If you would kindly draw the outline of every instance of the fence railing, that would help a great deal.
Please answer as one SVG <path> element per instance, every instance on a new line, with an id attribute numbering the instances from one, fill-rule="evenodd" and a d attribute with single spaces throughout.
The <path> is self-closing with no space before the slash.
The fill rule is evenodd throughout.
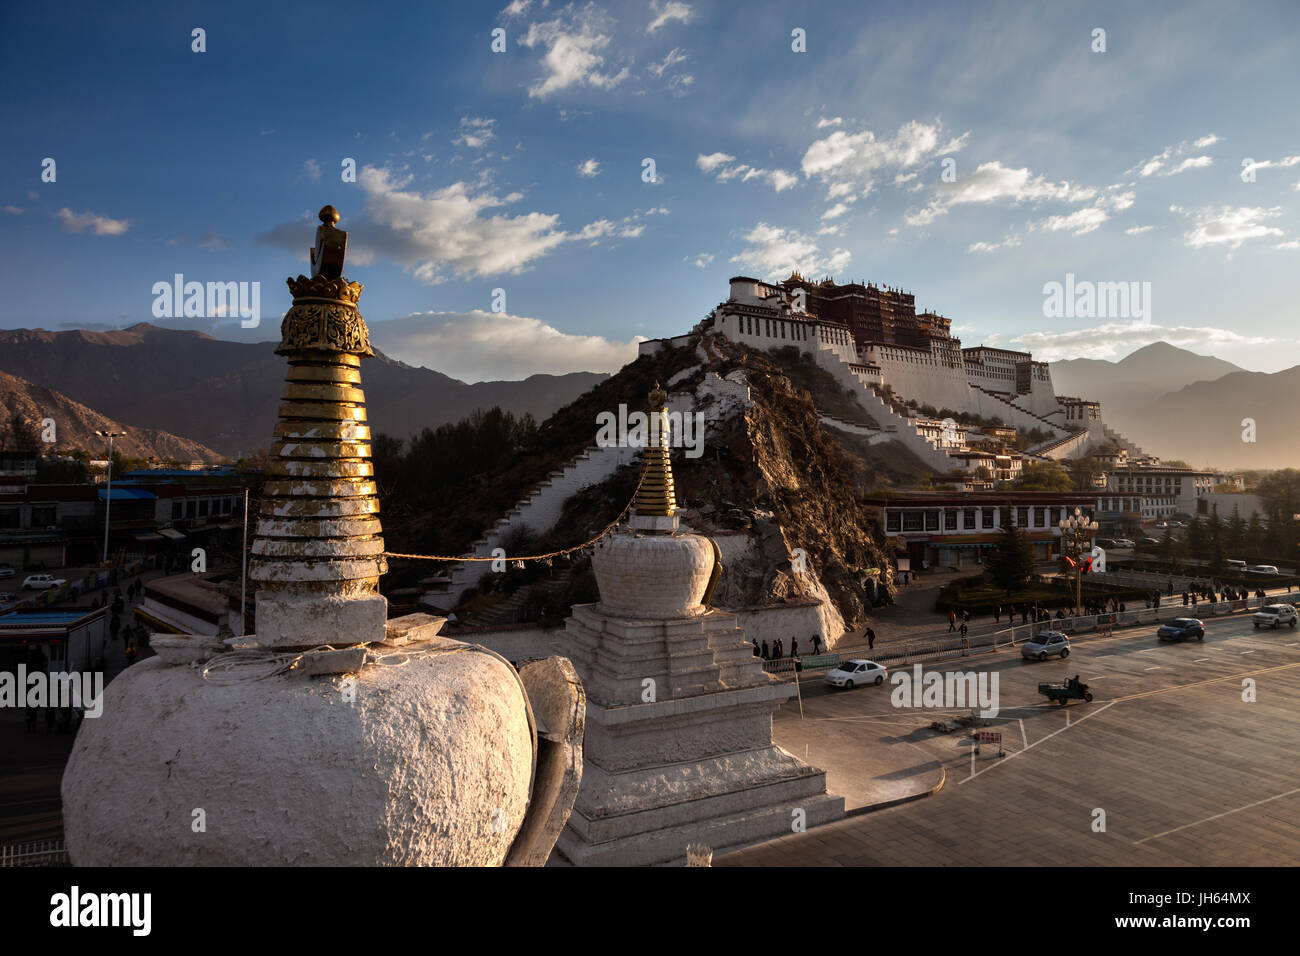
<path id="1" fill-rule="evenodd" d="M 798 661 L 800 673 L 833 669 L 845 660 L 867 658 L 884 665 L 923 663 L 954 657 L 968 656 L 972 651 L 1016 646 L 1053 631 L 1074 635 L 1106 631 L 1114 628 L 1147 625 L 1185 617 L 1216 617 L 1271 604 L 1300 602 L 1300 591 L 1292 595 L 1190 604 L 1173 603 L 1156 607 L 1073 617 L 1049 619 L 970 636 L 965 640 L 958 638 L 931 638 L 885 645 L 875 649 L 862 645 L 838 647 L 833 651 L 815 656 L 764 661 L 763 670 L 777 676 L 793 676 Z"/>
<path id="2" fill-rule="evenodd" d="M 0 845 L 0 868 L 9 867 L 34 867 L 71 866 L 65 842 L 60 839 L 5 845 Z"/>

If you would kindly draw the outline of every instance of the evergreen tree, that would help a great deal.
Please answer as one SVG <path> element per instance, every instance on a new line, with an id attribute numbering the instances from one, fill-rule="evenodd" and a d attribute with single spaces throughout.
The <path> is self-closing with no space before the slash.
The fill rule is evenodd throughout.
<path id="1" fill-rule="evenodd" d="M 1192 555 L 1199 555 L 1206 549 L 1208 541 L 1208 534 L 1205 522 L 1197 514 L 1190 523 L 1187 536 L 1188 548 Z"/>
<path id="2" fill-rule="evenodd" d="M 1225 545 L 1229 550 L 1238 551 L 1244 548 L 1246 525 L 1240 514 L 1239 507 L 1234 505 L 1232 515 L 1225 527 Z"/>
<path id="3" fill-rule="evenodd" d="M 1008 598 L 1016 588 L 1023 586 L 1034 572 L 1035 564 L 1032 547 L 1025 533 L 1014 525 L 1011 505 L 1004 505 L 1001 536 L 988 561 L 988 571 L 994 582 L 1007 591 Z"/>

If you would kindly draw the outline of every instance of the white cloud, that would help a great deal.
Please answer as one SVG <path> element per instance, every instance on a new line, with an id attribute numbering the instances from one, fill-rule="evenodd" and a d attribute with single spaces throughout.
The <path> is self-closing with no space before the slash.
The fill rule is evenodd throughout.
<path id="1" fill-rule="evenodd" d="M 458 136 L 452 140 L 453 145 L 462 146 L 473 149 L 480 149 L 486 146 L 495 136 L 494 128 L 496 119 L 464 116 L 460 119 Z"/>
<path id="2" fill-rule="evenodd" d="M 831 220 L 840 217 L 850 210 L 850 205 L 842 202 L 834 205 L 823 212 L 820 218 L 824 221 Z"/>
<path id="3" fill-rule="evenodd" d="M 1221 137 L 1214 134 L 1209 134 L 1196 140 L 1194 144 L 1194 148 L 1201 149 L 1206 148 L 1215 144 L 1221 141 Z"/>
<path id="4" fill-rule="evenodd" d="M 791 229 L 787 230 L 760 222 L 743 237 L 751 245 L 729 261 L 757 270 L 761 273 L 774 276 L 794 272 L 810 275 L 838 272 L 846 268 L 851 258 L 847 250 L 839 248 L 824 256 L 813 238 Z"/>
<path id="5" fill-rule="evenodd" d="M 1161 341 L 1183 348 L 1212 352 L 1223 347 L 1264 344 L 1274 340 L 1260 337 L 1250 337 L 1225 329 L 1210 327 L 1161 326 L 1140 321 L 1107 323 L 1095 327 L 1058 332 L 1034 332 L 1015 337 L 1010 341 L 1033 352 L 1036 359 L 1050 362 L 1077 357 L 1112 359 L 1125 355 L 1139 347 Z"/>
<path id="6" fill-rule="evenodd" d="M 617 224 L 600 219 L 573 233 L 561 228 L 559 215 L 539 212 L 511 215 L 498 211 L 524 198 L 517 192 L 500 197 L 488 187 L 459 181 L 427 194 L 409 189 L 410 178 L 396 178 L 390 170 L 365 166 L 357 178 L 366 199 L 366 228 L 353 230 L 349 259 L 360 264 L 383 256 L 409 269 L 418 280 L 431 285 L 446 281 L 450 273 L 465 276 L 482 276 L 520 273 L 567 242 L 595 240 L 613 235 Z M 260 241 L 296 251 L 301 244 L 302 222 L 283 224 L 258 237 Z"/>
<path id="7" fill-rule="evenodd" d="M 520 379 L 536 373 L 562 374 L 574 371 L 613 372 L 636 358 L 639 335 L 624 343 L 597 336 L 567 334 L 540 320 L 529 317 L 475 310 L 467 312 L 423 312 L 397 319 L 370 323 L 372 341 L 388 355 L 407 364 L 427 366 L 469 382 L 496 379 Z"/>
<path id="8" fill-rule="evenodd" d="M 24 214 L 24 210 L 22 208 L 9 205 L 4 206 L 4 210 L 7 214 L 14 215 L 20 215 Z"/>
<path id="9" fill-rule="evenodd" d="M 731 165 L 736 157 L 720 152 L 710 154 L 698 154 L 696 162 L 697 166 L 702 172 L 714 174 L 717 181 L 724 182 L 737 178 L 744 183 L 756 178 L 767 181 L 779 193 L 798 184 L 797 175 L 778 169 L 770 170 L 753 167 L 747 164 Z"/>
<path id="10" fill-rule="evenodd" d="M 820 118 L 815 128 L 820 129 L 831 127 L 837 127 L 843 124 L 843 119 L 839 116 L 831 118 Z"/>
<path id="11" fill-rule="evenodd" d="M 937 189 L 938 195 L 921 211 L 904 216 L 909 225 L 927 225 L 957 205 L 1007 201 L 1011 203 L 1053 201 L 1070 203 L 1091 200 L 1098 194 L 1095 189 L 1076 185 L 1066 181 L 1058 183 L 1049 182 L 1041 176 L 1033 176 L 1027 168 L 1005 168 L 999 160 L 978 165 L 974 173 L 957 179 L 954 183 L 940 183 Z"/>
<path id="12" fill-rule="evenodd" d="M 1068 231 L 1076 235 L 1081 235 L 1095 230 L 1110 217 L 1105 210 L 1096 206 L 1079 209 L 1067 215 L 1055 215 L 1034 224 L 1034 228 L 1040 228 L 1047 231 Z"/>
<path id="13" fill-rule="evenodd" d="M 1020 237 L 1015 235 L 1009 235 L 1000 242 L 992 243 L 982 241 L 974 243 L 969 246 L 967 251 L 973 253 L 985 253 L 995 251 L 1002 248 L 1012 248 L 1020 246 L 1022 241 Z M 967 330 L 973 330 L 968 327 Z"/>
<path id="14" fill-rule="evenodd" d="M 1251 162 L 1248 166 L 1244 166 L 1243 170 L 1255 171 L 1264 169 L 1275 168 L 1283 168 L 1293 166 L 1300 162 L 1300 155 L 1288 156 L 1279 161 L 1266 160 L 1257 162 Z"/>
<path id="15" fill-rule="evenodd" d="M 1213 163 L 1212 157 L 1202 155 L 1184 159 L 1175 166 L 1167 165 L 1175 158 L 1184 156 L 1192 149 L 1203 149 L 1220 142 L 1221 138 L 1213 134 L 1198 138 L 1192 145 L 1185 140 L 1168 147 L 1148 160 L 1129 169 L 1125 175 L 1136 173 L 1143 178 L 1158 174 L 1162 176 L 1173 176 L 1190 169 L 1208 167 Z"/>
<path id="16" fill-rule="evenodd" d="M 646 33 L 653 33 L 670 22 L 676 20 L 687 24 L 693 16 L 695 11 L 688 5 L 677 0 L 668 0 L 662 5 L 652 0 L 651 9 L 655 16 L 646 29 Z"/>
<path id="17" fill-rule="evenodd" d="M 1152 225 L 1142 225 L 1126 228 L 1125 233 L 1129 235 L 1139 235 L 1155 229 L 1156 227 Z"/>
<path id="18" fill-rule="evenodd" d="M 588 158 L 578 165 L 577 170 L 578 174 L 584 178 L 593 178 L 600 174 L 600 163 L 593 158 Z"/>
<path id="19" fill-rule="evenodd" d="M 700 268 L 705 268 L 716 258 L 711 254 L 703 253 L 695 258 L 694 265 Z"/>
<path id="20" fill-rule="evenodd" d="M 1196 157 L 1190 157 L 1182 161 L 1163 175 L 1171 176 L 1182 172 L 1188 169 L 1208 167 L 1213 164 L 1213 158 L 1208 156 L 1198 156 Z"/>
<path id="21" fill-rule="evenodd" d="M 1207 207 L 1195 210 L 1187 210 L 1174 206 L 1170 210 L 1192 220 L 1192 227 L 1184 236 L 1186 246 L 1196 248 L 1214 245 L 1224 245 L 1233 250 L 1238 248 L 1249 239 L 1283 235 L 1283 231 L 1276 227 L 1265 225 L 1263 220 L 1275 218 L 1282 214 L 1282 207 Z"/>
<path id="22" fill-rule="evenodd" d="M 131 225 L 131 220 L 118 220 L 98 215 L 89 211 L 78 214 L 65 207 L 58 210 L 56 214 L 66 232 L 79 233 L 89 228 L 94 235 L 119 235 L 125 233 Z"/>
<path id="23" fill-rule="evenodd" d="M 584 85 L 603 90 L 611 89 L 629 77 L 630 73 L 626 66 L 615 74 L 604 70 L 605 58 L 601 52 L 611 43 L 612 22 L 591 3 L 579 10 L 567 8 L 554 20 L 532 23 L 519 44 L 529 48 L 542 47 L 545 51 L 540 61 L 546 73 L 529 87 L 529 96 L 541 99 L 561 90 Z"/>
<path id="24" fill-rule="evenodd" d="M 1300 249 L 1300 240 L 1292 240 L 1276 244 L 1275 243 L 1275 248 L 1280 249 Z"/>
<path id="25" fill-rule="evenodd" d="M 663 60 L 657 63 L 652 63 L 648 65 L 647 69 L 655 78 L 661 78 L 666 71 L 676 64 L 684 62 L 688 59 L 681 48 L 675 48 L 667 54 Z"/>
<path id="26" fill-rule="evenodd" d="M 308 179 L 314 182 L 318 182 L 321 177 L 321 169 L 319 163 L 316 159 L 312 158 L 304 162 L 304 169 Z"/>
<path id="27" fill-rule="evenodd" d="M 910 121 L 899 128 L 893 136 L 879 140 L 871 130 L 852 133 L 839 129 L 809 145 L 800 163 L 805 176 L 817 178 L 828 185 L 828 201 L 854 191 L 865 197 L 872 190 L 875 176 L 879 171 L 891 168 L 901 172 L 920 165 L 945 154 L 960 151 L 965 145 L 970 133 L 966 133 L 942 143 L 943 128 L 937 121 L 933 124 Z"/>

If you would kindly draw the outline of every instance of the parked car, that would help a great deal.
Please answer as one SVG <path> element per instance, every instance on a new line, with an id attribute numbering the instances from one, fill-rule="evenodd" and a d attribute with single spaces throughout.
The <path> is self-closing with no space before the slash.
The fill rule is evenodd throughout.
<path id="1" fill-rule="evenodd" d="M 44 573 L 40 574 L 29 575 L 24 581 L 22 586 L 24 590 L 29 589 L 47 590 L 47 589 L 61 586 L 66 583 L 66 579 L 56 578 L 50 574 Z"/>
<path id="2" fill-rule="evenodd" d="M 1247 568 L 1247 564 L 1244 560 L 1234 559 L 1228 559 L 1226 562 L 1227 567 L 1231 570 L 1244 572 Z"/>
<path id="3" fill-rule="evenodd" d="M 1062 659 L 1068 658 L 1070 651 L 1068 639 L 1064 633 L 1056 631 L 1049 631 L 1035 637 L 1021 647 L 1022 658 L 1041 661 L 1050 656 L 1058 656 Z"/>
<path id="4" fill-rule="evenodd" d="M 1157 636 L 1160 641 L 1182 641 L 1194 639 L 1202 642 L 1204 638 L 1204 626 L 1201 620 L 1193 618 L 1176 618 L 1162 625 L 1157 632 Z"/>
<path id="5" fill-rule="evenodd" d="M 1105 549 L 1112 549 L 1117 546 L 1115 539 L 1107 538 L 1098 538 L 1095 542 L 1095 546 Z"/>
<path id="6" fill-rule="evenodd" d="M 1297 615 L 1295 606 L 1284 604 L 1262 606 L 1252 617 L 1254 628 L 1269 627 L 1276 629 L 1282 624 L 1289 624 L 1292 628 L 1296 627 Z"/>
<path id="7" fill-rule="evenodd" d="M 1114 548 L 1131 549 L 1135 547 L 1135 543 L 1132 539 L 1124 538 L 1117 538 L 1114 542 Z"/>
<path id="8" fill-rule="evenodd" d="M 1276 566 L 1268 565 L 1257 565 L 1249 567 L 1248 572 L 1258 574 L 1277 575 L 1280 573 Z"/>
<path id="9" fill-rule="evenodd" d="M 0 563 L 0 579 L 13 578 L 16 574 L 15 569 L 10 565 L 6 563 Z"/>
<path id="10" fill-rule="evenodd" d="M 870 660 L 856 659 L 843 662 L 826 675 L 825 681 L 831 685 L 850 689 L 861 684 L 881 685 L 887 675 L 887 668 Z"/>
<path id="11" fill-rule="evenodd" d="M 1140 544 L 1155 546 L 1161 544 L 1160 540 L 1156 538 L 1148 536 L 1140 538 Z"/>

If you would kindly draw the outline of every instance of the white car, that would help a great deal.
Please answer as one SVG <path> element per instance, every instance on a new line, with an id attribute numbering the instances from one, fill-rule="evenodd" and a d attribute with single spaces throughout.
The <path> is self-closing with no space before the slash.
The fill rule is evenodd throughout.
<path id="1" fill-rule="evenodd" d="M 1070 651 L 1068 638 L 1064 633 L 1057 631 L 1048 631 L 1033 638 L 1021 647 L 1022 658 L 1041 661 L 1050 656 L 1058 656 L 1062 659 L 1068 658 Z"/>
<path id="2" fill-rule="evenodd" d="M 15 577 L 16 573 L 12 566 L 6 563 L 0 563 L 0 578 L 10 578 Z"/>
<path id="3" fill-rule="evenodd" d="M 24 590 L 29 589 L 33 589 L 44 590 L 65 585 L 66 579 L 55 578 L 52 574 L 36 574 L 26 577 L 22 586 Z"/>
<path id="4" fill-rule="evenodd" d="M 1247 570 L 1251 573 L 1274 575 L 1278 575 L 1280 572 L 1276 566 L 1268 565 L 1256 565 L 1251 567 Z"/>
<path id="5" fill-rule="evenodd" d="M 1122 549 L 1131 549 L 1135 547 L 1135 543 L 1132 539 L 1122 538 L 1117 538 L 1115 541 L 1115 547 Z"/>
<path id="6" fill-rule="evenodd" d="M 1295 607 L 1285 604 L 1263 606 L 1254 614 L 1252 620 L 1255 628 L 1268 627 L 1275 629 L 1286 623 L 1293 628 L 1297 626 L 1297 613 Z"/>
<path id="7" fill-rule="evenodd" d="M 867 684 L 881 685 L 888 674 L 887 668 L 870 660 L 862 659 L 853 659 L 842 663 L 827 674 L 824 680 L 829 684 L 839 687 L 852 688 L 858 685 Z"/>

